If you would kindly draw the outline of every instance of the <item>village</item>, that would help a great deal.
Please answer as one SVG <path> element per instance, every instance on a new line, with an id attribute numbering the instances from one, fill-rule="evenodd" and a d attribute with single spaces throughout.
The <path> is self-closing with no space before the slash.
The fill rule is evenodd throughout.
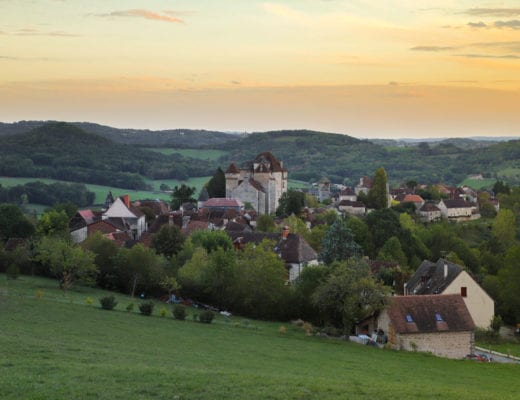
<path id="1" fill-rule="evenodd" d="M 301 234 L 291 231 L 281 218 L 273 218 L 278 228 L 271 232 L 257 230 L 257 222 L 261 216 L 270 215 L 274 216 L 282 195 L 288 191 L 288 172 L 272 153 L 266 152 L 240 167 L 233 163 L 225 170 L 226 198 L 209 198 L 206 189 L 202 190 L 196 203 L 186 202 L 177 210 L 172 210 L 167 202 L 156 200 L 140 200 L 132 202 L 128 195 L 116 199 L 109 192 L 102 211 L 80 210 L 69 222 L 70 233 L 75 243 L 82 244 L 89 236 L 99 233 L 120 246 L 129 248 L 139 243 L 147 247 L 151 246 L 152 238 L 165 226 L 177 226 L 186 237 L 199 230 L 226 232 L 238 252 L 250 243 L 258 246 L 264 238 L 274 241 L 273 250 L 286 266 L 286 285 L 294 284 L 305 269 L 323 263 L 318 253 Z M 393 281 L 392 296 L 385 308 L 370 315 L 362 321 L 356 321 L 355 332 L 366 339 L 398 349 L 421 351 L 452 358 L 462 358 L 475 352 L 475 329 L 489 329 L 495 314 L 495 302 L 472 276 L 468 269 L 446 259 L 440 258 L 436 260 L 423 260 L 417 269 L 402 286 Z M 437 185 L 442 197 L 440 201 L 426 201 L 415 192 L 418 187 L 387 188 L 387 207 L 398 204 L 412 206 L 414 219 L 419 223 L 434 223 L 442 220 L 455 222 L 479 219 L 479 199 L 483 198 L 498 212 L 500 202 L 486 192 L 485 196 L 468 187 L 455 188 Z M 318 198 L 321 206 L 314 208 L 302 207 L 300 218 L 308 230 L 323 222 L 318 215 L 333 212 L 339 218 L 352 216 L 363 218 L 372 212 L 359 198 L 368 195 L 375 181 L 367 176 L 360 178 L 359 184 L 354 187 L 333 186 L 327 179 L 322 179 L 306 194 Z M 398 262 L 390 261 L 383 262 L 365 257 L 374 274 L 383 269 L 400 270 Z M 148 209 L 148 218 L 143 211 Z"/>

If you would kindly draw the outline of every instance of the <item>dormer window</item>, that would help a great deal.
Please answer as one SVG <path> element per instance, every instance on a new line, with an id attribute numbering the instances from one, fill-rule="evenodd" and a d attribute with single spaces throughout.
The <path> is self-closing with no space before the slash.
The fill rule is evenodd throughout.
<path id="1" fill-rule="evenodd" d="M 467 287 L 461 287 L 460 293 L 462 297 L 467 297 Z"/>
<path id="2" fill-rule="evenodd" d="M 443 322 L 443 319 L 440 313 L 436 313 L 435 316 L 436 321 L 439 322 Z"/>
<path id="3" fill-rule="evenodd" d="M 414 322 L 412 316 L 410 314 L 406 314 L 406 322 L 408 323 L 412 323 Z"/>

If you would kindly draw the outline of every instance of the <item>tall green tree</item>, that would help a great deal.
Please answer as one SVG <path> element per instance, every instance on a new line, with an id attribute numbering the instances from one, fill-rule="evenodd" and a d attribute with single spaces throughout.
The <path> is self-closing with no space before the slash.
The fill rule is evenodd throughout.
<path id="1" fill-rule="evenodd" d="M 368 206 L 377 210 L 388 208 L 389 204 L 388 199 L 387 178 L 387 174 L 384 168 L 380 167 L 375 172 L 374 181 L 373 185 L 368 194 Z"/>
<path id="2" fill-rule="evenodd" d="M 187 203 L 195 203 L 197 199 L 194 199 L 194 195 L 196 191 L 196 187 L 190 187 L 183 183 L 180 187 L 176 185 L 173 190 L 172 194 L 171 205 L 172 209 L 177 210 L 181 207 L 182 204 Z"/>
<path id="3" fill-rule="evenodd" d="M 505 265 L 499 272 L 499 282 L 500 286 L 499 291 L 499 295 L 498 310 L 508 323 L 515 324 L 520 323 L 520 245 L 515 245 L 508 250 L 505 259 Z"/>
<path id="4" fill-rule="evenodd" d="M 276 230 L 276 225 L 274 219 L 271 215 L 266 214 L 262 214 L 257 217 L 256 226 L 256 231 L 263 232 L 275 232 Z"/>
<path id="5" fill-rule="evenodd" d="M 401 267 L 406 267 L 408 263 L 406 255 L 403 250 L 399 241 L 397 237 L 394 236 L 387 240 L 387 241 L 380 250 L 378 254 L 377 259 L 383 261 L 397 262 Z"/>
<path id="6" fill-rule="evenodd" d="M 502 248 L 506 249 L 514 244 L 516 236 L 516 220 L 514 212 L 508 209 L 501 209 L 498 213 L 492 225 L 492 234 L 498 241 L 501 244 Z"/>
<path id="7" fill-rule="evenodd" d="M 6 241 L 10 238 L 26 238 L 34 234 L 35 228 L 31 221 L 25 216 L 20 208 L 13 204 L 0 204 L 0 241 Z"/>
<path id="8" fill-rule="evenodd" d="M 153 249 L 148 248 L 141 244 L 138 244 L 129 249 L 121 248 L 115 258 L 115 265 L 119 282 L 120 289 L 134 297 L 137 290 L 147 290 L 154 286 L 158 286 L 169 265 L 168 261 L 161 255 L 157 255 Z"/>
<path id="9" fill-rule="evenodd" d="M 101 232 L 97 232 L 93 235 L 88 236 L 86 240 L 82 243 L 82 247 L 92 252 L 95 256 L 94 262 L 99 271 L 97 278 L 97 284 L 102 288 L 113 290 L 117 288 L 117 283 L 114 259 L 120 249 L 115 242 L 103 236 Z"/>
<path id="10" fill-rule="evenodd" d="M 178 253 L 182 248 L 183 244 L 185 240 L 185 236 L 177 225 L 173 224 L 174 225 L 163 225 L 157 233 L 155 233 L 152 237 L 151 247 L 155 249 L 158 254 L 162 254 L 168 258 L 170 258 Z"/>
<path id="11" fill-rule="evenodd" d="M 337 219 L 328 229 L 323 238 L 321 249 L 320 258 L 325 264 L 330 264 L 334 261 L 342 261 L 352 257 L 360 257 L 362 254 L 362 250 L 358 243 L 356 243 L 353 233 L 346 225 L 343 219 Z"/>
<path id="12" fill-rule="evenodd" d="M 198 230 L 193 233 L 190 237 L 192 242 L 195 247 L 203 247 L 208 253 L 208 254 L 220 248 L 227 250 L 231 249 L 233 246 L 231 239 L 227 233 L 223 231 Z"/>
<path id="13" fill-rule="evenodd" d="M 34 260 L 49 268 L 50 272 L 60 280 L 60 288 L 67 291 L 76 281 L 80 281 L 90 284 L 95 282 L 95 277 L 99 269 L 94 265 L 95 255 L 91 252 L 58 237 L 44 236 L 36 246 Z"/>
<path id="14" fill-rule="evenodd" d="M 69 230 L 69 218 L 65 210 L 58 211 L 54 209 L 50 209 L 43 214 L 39 220 L 36 229 L 38 234 L 47 235 L 59 235 L 64 236 L 68 234 Z"/>
<path id="15" fill-rule="evenodd" d="M 224 171 L 219 167 L 218 167 L 211 179 L 208 182 L 206 187 L 210 198 L 222 198 L 226 197 L 226 180 Z"/>
<path id="16" fill-rule="evenodd" d="M 276 215 L 281 218 L 289 216 L 292 214 L 299 216 L 302 210 L 305 205 L 305 194 L 299 190 L 289 189 L 287 192 L 283 193 L 279 200 L 279 205 L 276 211 Z"/>
<path id="17" fill-rule="evenodd" d="M 364 261 L 357 259 L 351 259 L 343 262 L 336 262 L 331 266 L 332 270 L 324 282 L 317 287 L 312 296 L 313 303 L 320 311 L 325 323 L 330 324 L 343 329 L 346 334 L 350 333 L 355 322 L 371 315 L 384 307 L 387 300 L 388 288 L 373 279 L 368 266 Z"/>

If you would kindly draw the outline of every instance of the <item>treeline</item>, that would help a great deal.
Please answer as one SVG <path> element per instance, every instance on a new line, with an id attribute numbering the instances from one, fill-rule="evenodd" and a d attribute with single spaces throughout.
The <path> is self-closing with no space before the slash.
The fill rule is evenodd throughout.
<path id="1" fill-rule="evenodd" d="M 516 162 L 520 157 L 520 141 L 512 141 L 489 145 L 478 150 L 461 148 L 449 142 L 442 142 L 437 144 L 421 143 L 417 146 L 401 147 L 385 146 L 343 135 L 309 131 L 281 131 L 250 134 L 238 141 L 223 144 L 217 147 L 230 153 L 220 161 L 223 163 L 231 161 L 241 162 L 253 159 L 260 149 L 270 149 L 276 157 L 284 162 L 284 167 L 288 169 L 291 178 L 314 182 L 325 176 L 335 183 L 356 184 L 362 176 L 369 175 L 376 167 L 384 167 L 393 184 L 399 184 L 411 179 L 427 184 L 442 183 L 455 185 L 465 179 L 469 174 L 482 173 L 487 177 L 496 178 L 500 171 L 510 167 L 517 168 Z M 507 179 L 510 184 L 520 183 L 520 177 L 515 180 Z"/>
<path id="2" fill-rule="evenodd" d="M 57 204 L 71 203 L 79 207 L 85 207 L 90 206 L 94 203 L 95 197 L 95 193 L 88 190 L 84 184 L 74 183 L 61 183 L 59 182 L 47 184 L 37 181 L 27 183 L 23 185 L 18 185 L 10 187 L 2 187 L 0 184 L 0 203 L 10 203 L 17 204 L 32 203 L 46 205 L 51 207 Z"/>
<path id="3" fill-rule="evenodd" d="M 42 177 L 79 182 L 113 186 L 136 190 L 149 188 L 142 177 L 146 176 L 151 179 L 186 179 L 193 176 L 206 176 L 211 174 L 215 168 L 207 161 L 191 159 L 178 154 L 166 155 L 125 145 L 117 144 L 101 136 L 86 132 L 69 123 L 49 123 L 34 129 L 26 133 L 3 137 L 0 149 L 0 175 L 15 177 Z"/>

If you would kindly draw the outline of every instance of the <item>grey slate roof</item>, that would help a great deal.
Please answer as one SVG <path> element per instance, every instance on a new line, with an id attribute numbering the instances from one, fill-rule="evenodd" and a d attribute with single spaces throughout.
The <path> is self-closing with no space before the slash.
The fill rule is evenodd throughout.
<path id="1" fill-rule="evenodd" d="M 410 294 L 416 294 L 420 295 L 431 294 L 438 294 L 443 292 L 446 288 L 462 271 L 462 267 L 441 258 L 436 263 L 426 260 L 423 261 L 415 273 L 407 283 L 406 291 Z M 445 278 L 445 264 L 447 267 L 447 274 Z"/>

